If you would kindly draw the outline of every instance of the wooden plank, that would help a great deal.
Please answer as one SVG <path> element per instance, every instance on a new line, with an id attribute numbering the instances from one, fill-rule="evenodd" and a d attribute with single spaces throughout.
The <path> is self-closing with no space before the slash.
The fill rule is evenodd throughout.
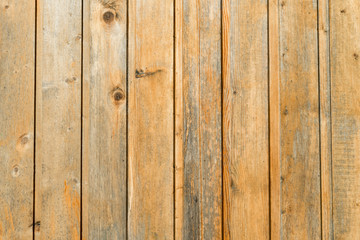
<path id="1" fill-rule="evenodd" d="M 281 238 L 288 239 L 321 239 L 321 211 L 320 184 L 319 119 L 318 70 L 317 17 L 317 2 L 310 0 L 300 1 L 282 0 L 280 4 L 280 79 L 281 142 L 281 225 Z"/>
<path id="2" fill-rule="evenodd" d="M 177 13 L 176 20 L 182 22 L 176 24 L 176 28 L 182 28 L 176 30 L 177 52 L 181 56 L 176 56 L 176 87 L 177 95 L 175 103 L 177 107 L 176 123 L 177 129 L 176 147 L 181 149 L 176 149 L 176 170 L 176 179 L 181 182 L 176 182 L 177 188 L 183 188 L 176 196 L 176 202 L 180 202 L 180 207 L 176 208 L 176 215 L 180 217 L 176 219 L 176 239 L 221 239 L 222 231 L 222 205 L 221 184 L 222 180 L 221 155 L 221 1 L 210 1 L 206 0 L 198 1 L 184 0 L 177 4 Z"/>
<path id="3" fill-rule="evenodd" d="M 320 154 L 321 158 L 321 181 L 322 227 L 322 239 L 334 239 L 333 235 L 332 202 L 332 177 L 331 144 L 331 97 L 330 64 L 330 59 L 329 52 L 330 54 L 329 27 L 329 0 L 318 0 L 318 15 L 319 59 L 319 69 L 320 109 L 320 143 L 321 150 Z"/>
<path id="4" fill-rule="evenodd" d="M 0 105 L 0 196 L 0 239 L 32 239 L 33 209 L 33 179 L 34 167 L 33 163 L 34 151 L 34 96 L 35 32 L 35 2 L 23 0 L 17 1 L 10 1 L 0 0 L 0 94 L 1 98 Z"/>
<path id="5" fill-rule="evenodd" d="M 360 2 L 355 0 L 344 1 L 334 0 L 330 2 L 330 12 L 331 60 L 331 96 L 332 129 L 333 189 L 333 207 L 334 235 L 335 239 L 360 239 L 360 149 L 360 119 L 359 115 L 360 111 L 360 94 L 359 90 L 360 86 L 359 76 L 360 72 L 360 44 L 358 40 L 360 36 L 359 22 L 360 6 Z"/>
<path id="6" fill-rule="evenodd" d="M 172 239 L 174 235 L 174 99 L 174 58 L 173 54 L 174 38 L 174 1 L 162 0 L 138 0 L 129 2 L 129 56 L 128 65 L 129 73 L 128 144 L 128 235 L 129 239 Z"/>
<path id="7" fill-rule="evenodd" d="M 101 1 L 93 0 L 84 2 L 84 64 L 83 115 L 83 201 L 82 223 L 84 239 L 126 239 L 126 133 L 126 86 L 127 36 L 127 5 L 125 0 Z"/>
<path id="8" fill-rule="evenodd" d="M 36 110 L 36 165 L 35 210 L 35 221 L 38 226 L 35 230 L 35 239 L 80 239 L 80 202 L 81 130 L 81 28 L 82 20 L 81 1 L 75 1 L 67 0 L 63 1 L 41 0 L 37 2 L 37 33 Z"/>
<path id="9" fill-rule="evenodd" d="M 269 67 L 269 118 L 270 150 L 270 164 L 269 168 L 270 174 L 270 217 L 271 221 L 270 226 L 270 235 L 271 239 L 281 239 L 281 216 L 280 212 L 281 206 L 281 200 L 280 155 L 280 81 L 279 72 L 280 68 L 279 47 L 279 0 L 270 0 L 269 3 Z"/>
<path id="10" fill-rule="evenodd" d="M 223 132 L 223 151 L 224 206 L 224 239 L 269 239 L 269 182 L 268 101 L 268 41 L 267 2 L 261 0 L 249 1 L 223 0 L 223 7 Z"/>

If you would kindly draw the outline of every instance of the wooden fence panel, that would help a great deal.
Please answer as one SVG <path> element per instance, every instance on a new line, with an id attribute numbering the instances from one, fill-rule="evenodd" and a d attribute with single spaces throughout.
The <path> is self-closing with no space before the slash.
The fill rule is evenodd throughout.
<path id="1" fill-rule="evenodd" d="M 280 29 L 280 123 L 280 139 L 281 207 L 281 239 L 321 239 L 321 234 L 320 161 L 319 146 L 319 116 L 318 73 L 317 3 L 311 0 L 299 1 L 282 0 L 279 7 Z"/>
<path id="2" fill-rule="evenodd" d="M 177 56 L 176 61 L 176 84 L 175 88 L 177 95 L 175 102 L 177 112 L 175 122 L 178 126 L 176 132 L 176 189 L 182 189 L 182 191 L 177 191 L 175 197 L 176 204 L 175 213 L 177 217 L 175 221 L 176 227 L 175 239 L 220 239 L 222 235 L 222 193 L 221 134 L 221 1 L 211 1 L 205 0 L 199 1 L 177 1 L 177 5 L 176 34 L 177 43 L 175 48 Z"/>
<path id="3" fill-rule="evenodd" d="M 128 138 L 128 239 L 172 239 L 174 235 L 174 138 L 173 134 L 174 130 L 174 46 L 174 2 L 167 0 L 138 0 L 129 2 L 129 49 L 128 72 L 129 81 Z"/>
<path id="4" fill-rule="evenodd" d="M 126 149 L 126 117 L 127 111 L 126 107 L 127 51 L 127 2 L 123 0 L 111 1 L 113 2 L 92 0 L 84 2 L 84 54 L 83 113 L 83 167 L 82 171 L 83 177 L 82 222 L 84 239 L 126 239 L 126 168 L 127 164 Z"/>
<path id="5" fill-rule="evenodd" d="M 80 239 L 80 197 L 81 179 L 80 175 L 81 167 L 81 41 L 82 10 L 81 1 L 63 0 L 65 1 L 39 0 L 37 4 L 37 24 L 36 101 L 36 154 L 35 219 L 36 224 L 35 239 Z"/>
<path id="6" fill-rule="evenodd" d="M 224 239 L 269 239 L 269 172 L 268 99 L 268 37 L 267 30 L 268 26 L 267 3 L 261 0 L 249 1 L 223 0 L 223 7 L 223 134 L 223 157 Z"/>
<path id="7" fill-rule="evenodd" d="M 35 5 L 34 1 L 21 0 L 17 1 L 10 1 L 0 0 L 0 7 L 0 118 L 0 239 L 31 239 L 32 235 L 33 217 L 33 176 L 34 170 L 33 166 L 34 146 L 34 91 L 35 81 L 34 77 L 35 47 Z"/>
<path id="8" fill-rule="evenodd" d="M 330 33 L 331 89 L 332 131 L 333 139 L 332 143 L 333 173 L 333 187 L 334 235 L 335 239 L 360 239 L 360 145 L 360 90 L 360 82 L 359 78 L 360 74 L 360 43 L 358 40 L 360 36 L 359 22 L 360 6 L 360 2 L 355 0 L 345 1 L 334 0 L 330 2 L 330 14 L 331 18 L 330 23 Z"/>

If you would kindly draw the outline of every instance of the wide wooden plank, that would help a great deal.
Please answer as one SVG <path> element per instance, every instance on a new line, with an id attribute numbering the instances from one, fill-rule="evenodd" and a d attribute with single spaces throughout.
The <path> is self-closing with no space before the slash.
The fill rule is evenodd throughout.
<path id="1" fill-rule="evenodd" d="M 36 224 L 35 239 L 80 239 L 80 199 L 81 133 L 81 40 L 82 10 L 81 1 L 63 0 L 65 1 L 39 0 L 37 4 L 37 50 L 36 91 L 36 155 L 35 220 Z"/>
<path id="2" fill-rule="evenodd" d="M 320 239 L 321 235 L 320 169 L 319 130 L 318 60 L 317 21 L 317 2 L 310 0 L 299 1 L 289 0 L 282 0 L 279 7 L 280 27 L 280 106 L 281 115 L 280 119 L 281 125 L 280 135 L 281 159 L 281 239 Z"/>
<path id="3" fill-rule="evenodd" d="M 176 176 L 176 187 L 184 189 L 181 192 L 177 191 L 175 201 L 179 203 L 176 208 L 176 225 L 175 239 L 221 239 L 222 231 L 222 202 L 221 185 L 222 181 L 221 154 L 221 1 L 201 0 L 203 1 L 186 0 L 177 2 L 176 23 L 176 34 L 177 42 L 176 53 L 181 55 L 176 57 L 176 88 L 177 94 L 175 105 L 181 109 L 176 109 L 177 113 L 175 123 L 182 126 L 175 133 L 182 136 L 176 138 L 176 152 L 182 154 L 176 154 L 176 169 L 182 171 L 177 171 Z"/>
<path id="4" fill-rule="evenodd" d="M 332 187 L 332 178 L 331 133 L 331 91 L 330 68 L 330 52 L 329 27 L 330 29 L 329 20 L 329 0 L 318 0 L 318 15 L 319 55 L 319 67 L 320 113 L 320 144 L 321 150 L 320 154 L 321 158 L 321 200 L 322 208 L 321 206 L 322 214 L 322 239 L 334 239 L 333 234 Z"/>
<path id="5" fill-rule="evenodd" d="M 33 207 L 33 177 L 34 169 L 33 165 L 34 147 L 34 89 L 35 83 L 34 75 L 35 53 L 35 2 L 26 0 L 12 1 L 0 0 L 0 95 L 1 99 L 0 104 L 0 221 L 0 239 L 32 239 Z"/>
<path id="6" fill-rule="evenodd" d="M 360 71 L 360 42 L 358 41 L 360 36 L 359 20 L 360 8 L 360 2 L 356 0 L 343 1 L 337 0 L 332 0 L 330 3 L 330 22 L 331 80 L 331 95 L 332 131 L 333 137 L 332 141 L 333 177 L 333 191 L 334 235 L 335 239 L 360 239 L 360 134 L 360 83 L 359 79 Z"/>
<path id="7" fill-rule="evenodd" d="M 84 53 L 83 70 L 84 74 L 83 105 L 83 167 L 82 171 L 83 177 L 83 202 L 82 222 L 84 239 L 126 239 L 126 117 L 126 95 L 127 27 L 127 5 L 125 0 L 103 1 L 92 0 L 84 2 Z"/>
<path id="8" fill-rule="evenodd" d="M 224 213 L 224 239 L 269 239 L 269 167 L 268 94 L 268 41 L 267 2 L 261 0 L 249 1 L 223 0 L 223 7 L 223 132 L 223 149 Z"/>
<path id="9" fill-rule="evenodd" d="M 174 50 L 174 2 L 167 0 L 138 0 L 129 2 L 129 53 L 128 66 L 129 70 L 128 127 L 128 224 L 128 239 L 172 239 L 174 235 L 174 118 L 174 58 L 173 54 Z"/>

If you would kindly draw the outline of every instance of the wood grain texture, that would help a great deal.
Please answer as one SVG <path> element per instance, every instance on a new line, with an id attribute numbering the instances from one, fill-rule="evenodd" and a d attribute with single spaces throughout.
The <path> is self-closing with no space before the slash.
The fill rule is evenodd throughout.
<path id="1" fill-rule="evenodd" d="M 10 1 L 0 0 L 0 7 L 0 117 L 0 235 L 0 239 L 32 239 L 33 209 L 33 174 L 34 170 L 33 166 L 34 146 L 34 90 L 35 82 L 34 75 L 35 53 L 35 2 L 23 0 L 17 1 Z"/>
<path id="2" fill-rule="evenodd" d="M 223 126 L 224 130 L 223 137 L 224 144 L 223 153 L 224 168 L 223 173 L 224 183 L 224 239 L 269 239 L 269 183 L 268 100 L 268 41 L 267 2 L 262 0 L 252 1 L 239 1 L 232 0 L 223 2 Z"/>
<path id="3" fill-rule="evenodd" d="M 162 0 L 137 0 L 129 2 L 129 82 L 128 155 L 128 183 L 128 239 L 172 239 L 174 235 L 174 99 L 174 37 L 174 1 Z"/>
<path id="4" fill-rule="evenodd" d="M 82 20 L 81 1 L 75 1 L 67 0 L 63 1 L 41 0 L 37 2 L 37 30 L 36 113 L 36 159 L 35 220 L 37 227 L 35 231 L 35 239 L 80 239 L 80 204 L 81 130 L 81 28 Z"/>
<path id="5" fill-rule="evenodd" d="M 360 120 L 359 116 L 360 110 L 360 94 L 359 90 L 360 84 L 359 78 L 360 70 L 360 44 L 358 40 L 360 36 L 359 22 L 360 6 L 360 2 L 355 0 L 345 1 L 334 0 L 330 2 L 330 14 L 331 18 L 330 22 L 331 68 L 331 94 L 332 132 L 333 136 L 332 140 L 333 178 L 333 191 L 334 235 L 335 239 L 360 239 L 360 149 Z"/>
<path id="6" fill-rule="evenodd" d="M 222 180 L 221 159 L 221 1 L 212 1 L 204 0 L 200 1 L 186 0 L 178 4 L 176 20 L 182 21 L 175 26 L 182 28 L 176 32 L 177 41 L 182 41 L 175 46 L 182 49 L 177 49 L 176 54 L 181 54 L 176 58 L 180 63 L 176 62 L 176 86 L 177 94 L 175 105 L 182 108 L 177 110 L 176 120 L 178 128 L 176 141 L 183 141 L 176 145 L 177 149 L 176 160 L 177 168 L 176 177 L 180 182 L 176 182 L 176 186 L 182 188 L 181 195 L 176 194 L 176 202 L 182 201 L 175 214 L 180 217 L 176 218 L 176 239 L 221 239 L 222 231 L 221 206 L 222 202 L 221 185 Z"/>
<path id="7" fill-rule="evenodd" d="M 330 60 L 329 17 L 329 0 L 318 0 L 318 32 L 319 42 L 318 46 L 319 56 L 319 67 L 320 113 L 320 143 L 321 150 L 320 154 L 321 158 L 321 182 L 322 226 L 322 239 L 334 239 L 333 232 L 332 185 L 332 170 L 331 137 L 331 90 L 330 67 Z"/>
<path id="8" fill-rule="evenodd" d="M 317 2 L 310 0 L 301 1 L 283 0 L 280 4 L 280 70 L 280 80 L 281 142 L 281 228 L 281 239 L 321 239 L 320 168 L 319 133 L 318 58 L 317 41 Z"/>
<path id="9" fill-rule="evenodd" d="M 126 239 L 126 140 L 126 93 L 127 29 L 127 5 L 125 0 L 103 1 L 84 1 L 84 61 L 83 120 L 83 208 L 82 216 L 83 234 L 83 239 Z"/>
<path id="10" fill-rule="evenodd" d="M 270 0 L 268 10 L 269 18 L 268 22 L 269 28 L 269 84 L 269 134 L 270 146 L 269 150 L 270 162 L 269 166 L 270 182 L 270 221 L 271 219 L 270 228 L 270 239 L 281 239 L 281 195 L 280 148 L 280 79 L 279 72 L 280 68 L 279 47 L 279 0 Z"/>

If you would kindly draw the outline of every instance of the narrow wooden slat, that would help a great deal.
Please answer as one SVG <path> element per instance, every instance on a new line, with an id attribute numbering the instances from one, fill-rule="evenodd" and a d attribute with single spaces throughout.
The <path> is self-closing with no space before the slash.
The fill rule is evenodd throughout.
<path id="1" fill-rule="evenodd" d="M 320 172 L 319 131 L 318 70 L 317 15 L 317 2 L 310 0 L 299 1 L 287 0 L 281 0 L 279 13 L 280 19 L 280 80 L 281 142 L 281 239 L 320 239 L 321 233 Z"/>
<path id="2" fill-rule="evenodd" d="M 36 227 L 35 232 L 35 239 L 80 239 L 80 204 L 81 126 L 81 10 L 81 1 L 63 0 L 65 1 L 39 0 L 37 4 L 37 31 L 36 112 L 36 159 L 35 216 Z"/>
<path id="3" fill-rule="evenodd" d="M 360 36 L 359 20 L 360 8 L 360 2 L 356 0 L 343 1 L 337 0 L 332 0 L 330 3 L 330 16 L 331 66 L 331 101 L 332 123 L 332 132 L 333 136 L 332 140 L 333 178 L 333 191 L 334 235 L 335 239 L 360 239 L 360 149 L 360 90 L 359 92 L 360 84 L 359 78 L 360 72 L 360 42 L 358 41 Z"/>
<path id="4" fill-rule="evenodd" d="M 93 0 L 84 2 L 84 62 L 84 87 L 83 94 L 84 98 L 83 109 L 84 116 L 83 121 L 83 212 L 83 239 L 126 239 L 126 103 L 126 85 L 127 19 L 127 5 L 125 0 L 101 1 Z"/>
<path id="5" fill-rule="evenodd" d="M 34 146 L 34 89 L 35 37 L 35 2 L 26 0 L 12 1 L 0 0 L 0 7 L 0 117 L 0 235 L 0 239 L 32 239 L 33 207 L 33 174 L 34 170 L 33 166 Z"/>
<path id="6" fill-rule="evenodd" d="M 224 186 L 224 239 L 269 239 L 269 180 L 268 101 L 268 41 L 267 2 L 262 0 L 250 1 L 241 1 L 232 0 L 223 2 L 223 126 L 224 130 L 223 137 L 224 144 L 223 150 L 224 172 L 223 170 Z"/>
<path id="7" fill-rule="evenodd" d="M 281 206 L 281 200 L 280 155 L 280 81 L 279 72 L 280 68 L 279 55 L 279 0 L 270 0 L 269 3 L 269 74 L 269 112 L 270 122 L 269 126 L 270 138 L 270 178 L 270 217 L 271 221 L 270 226 L 270 231 L 271 239 L 280 239 L 281 233 L 281 216 L 280 212 Z"/>
<path id="8" fill-rule="evenodd" d="M 178 3 L 176 20 L 182 22 L 176 24 L 177 30 L 177 49 L 176 53 L 181 55 L 177 56 L 176 69 L 176 86 L 177 94 L 176 99 L 177 113 L 176 118 L 177 128 L 176 149 L 176 162 L 177 166 L 176 179 L 181 182 L 176 182 L 176 186 L 183 190 L 177 192 L 175 201 L 178 202 L 175 215 L 180 216 L 176 221 L 176 239 L 221 239 L 222 230 L 221 211 L 222 196 L 221 191 L 221 107 L 221 1 L 212 1 L 204 0 L 200 1 L 186 0 Z"/>
<path id="9" fill-rule="evenodd" d="M 322 215 L 322 239 L 327 240 L 333 239 L 332 207 L 332 186 L 331 137 L 331 106 L 330 69 L 329 42 L 329 0 L 318 0 L 318 23 L 319 45 L 319 69 L 320 109 L 320 123 L 321 161 L 321 193 Z"/>
<path id="10" fill-rule="evenodd" d="M 128 145 L 128 183 L 128 233 L 129 239 L 172 239 L 174 235 L 174 130 L 174 55 L 174 37 L 174 1 L 162 0 L 137 0 L 129 2 L 129 57 L 128 64 L 129 72 Z"/>

